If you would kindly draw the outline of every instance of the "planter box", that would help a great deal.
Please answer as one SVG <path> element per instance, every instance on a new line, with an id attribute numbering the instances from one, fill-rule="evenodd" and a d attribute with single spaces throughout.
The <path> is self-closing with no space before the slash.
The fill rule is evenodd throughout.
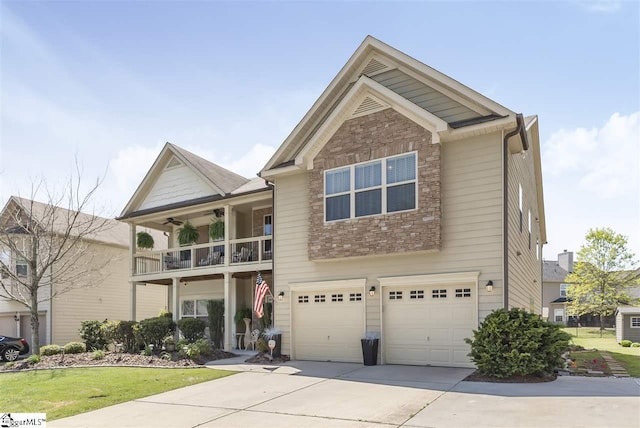
<path id="1" fill-rule="evenodd" d="M 377 363 L 378 349 L 379 339 L 361 339 L 361 341 L 363 356 L 364 365 L 369 366 L 376 365 Z"/>

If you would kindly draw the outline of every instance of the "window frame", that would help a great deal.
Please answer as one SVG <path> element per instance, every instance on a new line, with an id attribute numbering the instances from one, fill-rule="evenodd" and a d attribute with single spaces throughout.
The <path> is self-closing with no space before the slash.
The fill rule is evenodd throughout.
<path id="1" fill-rule="evenodd" d="M 559 293 L 560 291 L 560 297 L 567 297 L 567 290 L 569 286 L 569 284 L 563 283 L 561 283 Z"/>
<path id="2" fill-rule="evenodd" d="M 640 328 L 640 316 L 630 316 L 630 328 Z M 634 325 L 634 320 L 637 320 L 637 325 Z"/>
<path id="3" fill-rule="evenodd" d="M 15 267 L 15 272 L 16 276 L 26 278 L 29 274 L 29 267 L 28 263 L 26 259 L 20 256 L 16 256 Z M 20 271 L 19 267 L 24 269 L 24 272 L 20 272 Z"/>
<path id="4" fill-rule="evenodd" d="M 395 155 L 383 157 L 329 169 L 323 171 L 323 219 L 325 224 L 330 224 L 338 222 L 383 215 L 389 215 L 414 211 L 418 210 L 419 200 L 419 188 L 418 153 L 416 150 Z M 413 154 L 415 165 L 415 174 L 414 179 L 391 183 L 387 183 L 387 160 L 408 156 Z M 414 207 L 406 210 L 388 211 L 387 194 L 388 189 L 395 187 L 399 187 L 408 184 L 414 184 Z M 356 167 L 376 163 L 381 163 L 381 184 L 368 187 L 357 189 L 355 185 L 356 177 L 355 171 Z M 374 190 L 380 190 L 380 213 L 378 213 L 356 216 L 356 194 Z M 333 220 L 327 220 L 327 199 L 346 195 L 349 195 L 349 216 Z M 349 169 L 349 190 L 328 195 L 326 187 L 327 181 L 327 175 L 335 171 L 343 170 Z"/>
<path id="5" fill-rule="evenodd" d="M 208 314 L 204 315 L 198 315 L 198 301 L 207 301 L 212 299 L 208 298 L 188 297 L 190 298 L 184 298 L 180 300 L 180 319 L 189 318 L 198 318 L 208 320 Z M 183 305 L 185 301 L 189 301 L 193 303 L 193 314 L 189 315 L 185 314 L 184 311 Z"/>
<path id="6" fill-rule="evenodd" d="M 560 322 L 564 323 L 565 321 L 565 312 L 563 308 L 554 308 L 554 323 L 560 323 Z M 558 311 L 562 311 L 560 313 L 560 320 L 557 319 L 558 315 Z"/>
<path id="7" fill-rule="evenodd" d="M 521 234 L 523 230 L 523 191 L 521 183 L 520 182 L 518 186 L 519 196 L 519 227 Z"/>

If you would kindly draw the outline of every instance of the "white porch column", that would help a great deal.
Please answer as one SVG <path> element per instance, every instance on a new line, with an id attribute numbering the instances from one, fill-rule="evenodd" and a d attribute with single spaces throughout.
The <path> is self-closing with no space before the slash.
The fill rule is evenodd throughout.
<path id="1" fill-rule="evenodd" d="M 130 298 L 131 303 L 130 312 L 130 320 L 132 321 L 136 321 L 137 296 L 137 286 L 138 282 L 132 281 L 130 283 L 130 294 L 131 300 Z"/>
<path id="2" fill-rule="evenodd" d="M 136 225 L 132 223 L 129 224 L 130 232 L 130 243 L 129 247 L 130 271 L 131 275 L 135 275 L 135 259 L 134 255 L 136 250 L 137 237 L 136 236 Z M 136 319 L 131 319 L 134 320 Z"/>
<path id="3" fill-rule="evenodd" d="M 180 303 L 179 292 L 180 294 L 179 286 L 180 288 L 179 278 L 175 277 L 172 280 L 172 305 L 171 309 L 172 313 L 173 321 L 178 322 L 180 314 Z M 176 326 L 176 337 L 180 336 L 179 335 L 179 330 Z"/>
<path id="4" fill-rule="evenodd" d="M 237 278 L 231 278 L 230 291 L 230 312 L 229 316 L 231 327 L 231 348 L 234 348 L 236 344 L 236 324 L 234 320 L 234 317 L 237 310 Z"/>
<path id="5" fill-rule="evenodd" d="M 231 222 L 231 216 L 232 210 L 230 205 L 225 205 L 224 208 L 224 247 L 225 257 L 224 261 L 225 266 L 230 266 L 232 259 L 232 250 L 230 246 L 230 239 L 236 238 L 230 236 L 231 230 L 232 230 L 230 222 Z"/>
<path id="6" fill-rule="evenodd" d="M 231 298 L 231 273 L 225 271 L 224 276 L 224 351 L 232 351 L 232 326 L 233 322 L 231 312 L 231 304 L 230 306 Z"/>

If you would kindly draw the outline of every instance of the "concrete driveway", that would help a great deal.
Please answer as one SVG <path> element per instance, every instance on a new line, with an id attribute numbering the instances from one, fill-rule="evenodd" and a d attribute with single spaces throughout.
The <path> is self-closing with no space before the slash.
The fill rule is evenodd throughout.
<path id="1" fill-rule="evenodd" d="M 473 370 L 465 369 L 404 366 L 364 366 L 357 364 L 310 362 L 293 362 L 278 368 L 244 365 L 219 367 L 245 370 L 240 373 L 224 378 L 117 405 L 49 423 L 51 427 L 244 427 L 250 426 L 289 427 L 527 427 L 551 426 L 602 427 L 640 427 L 640 383 L 635 379 L 561 377 L 553 382 L 537 384 L 496 384 L 461 381 Z"/>

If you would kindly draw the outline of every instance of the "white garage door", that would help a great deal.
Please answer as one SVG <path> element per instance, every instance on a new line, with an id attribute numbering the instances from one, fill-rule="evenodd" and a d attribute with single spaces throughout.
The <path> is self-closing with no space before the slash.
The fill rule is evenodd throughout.
<path id="1" fill-rule="evenodd" d="M 11 337 L 16 336 L 16 322 L 14 319 L 14 315 L 13 313 L 9 315 L 0 315 L 0 335 L 10 336 Z"/>
<path id="2" fill-rule="evenodd" d="M 469 347 L 463 339 L 472 336 L 472 330 L 477 328 L 477 309 L 475 285 L 447 285 L 436 286 L 384 287 L 383 303 L 385 362 L 392 364 L 474 367 L 468 357 Z"/>
<path id="3" fill-rule="evenodd" d="M 361 287 L 357 289 L 349 289 L 313 291 L 298 291 L 293 294 L 292 309 L 292 328 L 294 339 L 294 358 L 300 360 L 355 362 L 362 362 L 362 353 L 360 341 L 364 331 L 364 310 L 365 298 Z"/>

